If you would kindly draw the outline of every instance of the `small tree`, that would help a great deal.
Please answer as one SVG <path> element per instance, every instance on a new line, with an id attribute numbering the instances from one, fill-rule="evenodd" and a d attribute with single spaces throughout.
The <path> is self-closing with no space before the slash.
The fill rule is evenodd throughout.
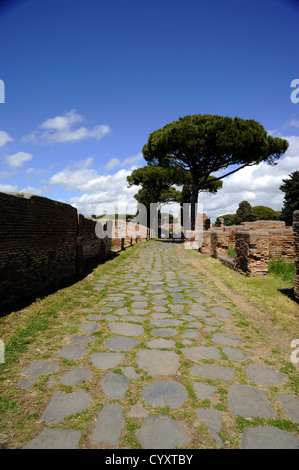
<path id="1" fill-rule="evenodd" d="M 254 221 L 254 216 L 253 214 L 251 205 L 246 201 L 242 201 L 239 205 L 239 207 L 236 212 L 236 224 L 240 224 L 242 222 L 249 221 Z"/>
<path id="2" fill-rule="evenodd" d="M 293 213 L 295 210 L 299 210 L 299 171 L 295 171 L 289 175 L 289 178 L 282 180 L 284 184 L 280 186 L 280 190 L 285 193 L 284 200 L 284 204 L 282 208 L 281 215 L 281 219 L 285 221 L 286 225 L 291 226 L 293 222 Z"/>

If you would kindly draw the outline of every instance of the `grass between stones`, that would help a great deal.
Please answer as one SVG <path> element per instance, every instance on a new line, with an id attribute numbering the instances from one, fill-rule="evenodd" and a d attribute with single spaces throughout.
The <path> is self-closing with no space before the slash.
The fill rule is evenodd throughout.
<path id="1" fill-rule="evenodd" d="M 64 418 L 58 426 L 63 429 L 79 429 L 83 432 L 79 444 L 88 445 L 88 440 L 94 429 L 99 415 L 107 398 L 103 394 L 100 383 L 107 371 L 98 369 L 89 358 L 90 353 L 106 351 L 105 339 L 114 336 L 108 328 L 109 321 L 100 321 L 100 330 L 90 333 L 96 340 L 83 347 L 89 352 L 79 362 L 91 371 L 93 377 L 87 382 L 73 387 L 60 384 L 59 376 L 79 364 L 76 360 L 55 357 L 61 347 L 70 344 L 71 335 L 80 335 L 80 324 L 88 321 L 84 310 L 91 309 L 90 313 L 104 315 L 101 302 L 115 290 L 128 288 L 123 281 L 116 280 L 124 275 L 124 267 L 129 261 L 134 275 L 134 265 L 146 245 L 140 243 L 119 254 L 116 258 L 96 268 L 92 273 L 79 282 L 35 302 L 25 308 L 0 319 L 0 337 L 5 342 L 5 363 L 0 365 L 0 446 L 2 439 L 9 448 L 20 447 L 34 436 L 38 430 L 44 429 L 44 425 L 39 419 L 55 391 L 67 393 L 81 389 L 92 395 L 92 402 L 83 412 Z M 234 417 L 228 410 L 228 387 L 236 381 L 240 384 L 257 386 L 247 380 L 243 367 L 253 361 L 276 366 L 290 378 L 289 383 L 274 387 L 260 388 L 265 391 L 271 404 L 279 409 L 275 394 L 282 392 L 298 393 L 299 385 L 297 369 L 282 355 L 280 347 L 282 340 L 269 336 L 268 320 L 259 317 L 268 315 L 277 333 L 299 335 L 289 324 L 296 326 L 295 320 L 296 308 L 282 292 L 278 292 L 279 302 L 269 298 L 273 295 L 273 285 L 269 293 L 263 284 L 262 289 L 267 299 L 262 299 L 258 282 L 265 282 L 264 278 L 252 280 L 232 273 L 214 260 L 201 256 L 199 267 L 196 271 L 196 280 L 209 285 L 209 291 L 214 293 L 215 305 L 225 305 L 235 313 L 231 318 L 225 320 L 226 331 L 246 338 L 246 343 L 237 348 L 252 356 L 237 363 L 228 359 L 222 347 L 218 346 L 221 356 L 217 364 L 228 367 L 234 367 L 234 378 L 225 384 L 220 380 L 203 379 L 189 375 L 190 367 L 195 363 L 185 357 L 181 349 L 198 344 L 195 339 L 190 338 L 190 344 L 185 344 L 183 334 L 191 327 L 186 323 L 174 327 L 178 332 L 173 350 L 180 358 L 179 374 L 174 378 L 184 386 L 188 394 L 186 402 L 178 409 L 172 410 L 168 407 L 151 407 L 139 396 L 145 386 L 156 380 L 168 380 L 168 378 L 154 378 L 144 370 L 139 369 L 136 360 L 137 348 L 127 351 L 125 360 L 112 371 L 123 375 L 122 368 L 130 365 L 142 376 L 137 380 L 130 380 L 130 388 L 122 399 L 114 399 L 113 403 L 121 404 L 124 414 L 139 401 L 150 416 L 165 414 L 181 422 L 188 431 L 192 423 L 191 439 L 186 448 L 217 448 L 206 425 L 198 421 L 195 409 L 200 408 L 214 409 L 221 412 L 223 425 L 219 435 L 227 447 L 238 448 L 240 433 L 248 426 L 264 424 L 299 433 L 299 426 L 288 420 Z M 59 372 L 37 378 L 34 386 L 28 390 L 21 390 L 18 386 L 21 371 L 34 359 L 45 359 L 58 362 L 61 367 Z M 142 424 L 140 419 L 125 417 L 125 423 L 120 440 L 119 446 L 137 449 L 141 447 L 135 434 Z M 220 280 L 233 293 L 242 293 L 247 302 L 253 305 L 253 313 L 246 315 L 236 297 L 226 296 L 216 283 Z M 217 392 L 207 399 L 199 400 L 191 384 L 201 382 L 219 387 Z M 148 349 L 147 342 L 153 338 L 151 331 L 154 327 L 147 321 L 133 324 L 144 326 L 144 334 L 138 338 L 139 348 Z M 183 305 L 181 312 L 168 307 L 164 313 L 172 313 L 175 319 L 180 319 L 180 315 L 192 313 L 187 304 L 174 303 L 173 306 Z M 206 346 L 215 346 L 211 339 L 216 332 L 224 332 L 220 324 L 212 333 L 199 333 Z M 180 278 L 179 286 L 185 289 L 184 273 L 194 271 L 194 266 L 191 262 L 186 264 Z M 115 282 L 107 288 L 104 284 L 97 291 L 97 282 L 114 275 Z M 186 258 L 197 263 L 200 254 L 185 250 Z M 205 273 L 201 274 L 200 266 L 213 274 L 214 280 L 206 282 Z M 197 297 L 185 291 L 180 299 L 196 301 Z M 124 307 L 112 307 L 108 314 L 113 314 L 119 308 L 127 308 L 131 302 L 127 296 Z M 170 286 L 173 276 L 162 277 L 162 286 Z M 149 308 L 154 307 L 153 299 L 160 296 L 153 291 L 149 297 Z M 212 306 L 208 300 L 200 304 L 201 308 L 209 312 Z M 147 275 L 152 276 L 159 260 L 155 259 Z M 172 267 L 160 262 L 160 270 L 171 272 Z M 278 305 L 284 305 L 284 312 L 280 318 Z M 215 360 L 204 359 L 200 363 L 213 364 Z M 144 287 L 140 282 L 140 295 L 145 295 Z M 173 298 L 169 291 L 165 298 L 171 302 Z M 203 323 L 201 317 L 196 317 L 196 321 Z M 281 290 L 287 285 L 279 283 Z"/>

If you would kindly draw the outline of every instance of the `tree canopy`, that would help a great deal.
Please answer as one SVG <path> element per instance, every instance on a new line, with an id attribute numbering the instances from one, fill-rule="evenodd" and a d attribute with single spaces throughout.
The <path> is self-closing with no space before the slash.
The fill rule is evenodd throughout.
<path id="1" fill-rule="evenodd" d="M 272 164 L 284 154 L 289 145 L 286 140 L 268 135 L 263 126 L 253 119 L 245 120 L 238 117 L 234 118 L 208 114 L 198 115 L 188 115 L 166 125 L 162 128 L 154 131 L 149 135 L 147 144 L 143 148 L 143 156 L 149 165 L 156 165 L 183 169 L 191 173 L 191 202 L 192 206 L 191 221 L 191 228 L 194 229 L 195 223 L 195 206 L 201 186 L 205 185 L 212 174 L 225 169 L 234 165 L 234 168 L 216 179 L 221 179 L 247 166 L 255 165 L 263 161 Z"/>
<path id="2" fill-rule="evenodd" d="M 282 180 L 284 184 L 280 186 L 280 190 L 284 192 L 285 194 L 284 198 L 284 202 L 281 213 L 281 219 L 285 221 L 286 225 L 291 226 L 293 222 L 293 213 L 295 210 L 299 210 L 299 171 L 295 171 L 289 175 L 289 178 Z"/>
<path id="3" fill-rule="evenodd" d="M 261 205 L 256 206 L 252 206 L 246 201 L 242 201 L 239 206 L 235 214 L 227 214 L 217 217 L 215 224 L 217 226 L 221 225 L 219 219 L 222 218 L 224 219 L 224 225 L 228 226 L 231 225 L 238 225 L 243 222 L 247 221 L 268 220 L 280 220 L 281 211 L 276 211 L 269 207 Z"/>

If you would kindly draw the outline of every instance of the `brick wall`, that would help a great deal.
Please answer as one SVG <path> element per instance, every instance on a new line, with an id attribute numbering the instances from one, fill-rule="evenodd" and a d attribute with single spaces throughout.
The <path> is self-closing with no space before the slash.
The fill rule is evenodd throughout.
<path id="1" fill-rule="evenodd" d="M 294 232 L 292 227 L 288 227 L 284 229 L 278 229 L 268 230 L 269 236 L 269 254 L 272 259 L 283 259 L 287 261 L 291 261 L 295 260 L 295 249 Z"/>
<path id="2" fill-rule="evenodd" d="M 235 264 L 236 270 L 247 275 L 259 275 L 268 273 L 269 251 L 269 233 L 265 231 L 256 230 L 252 231 L 235 232 Z"/>
<path id="3" fill-rule="evenodd" d="M 61 281 L 72 277 L 85 266 L 86 261 L 95 255 L 97 242 L 93 238 L 91 242 L 92 224 L 81 215 L 79 224 L 77 210 L 72 206 L 46 198 L 27 194 L 20 197 L 12 193 L 0 193 L 0 306 L 16 301 L 21 300 L 26 296 L 34 294 L 43 289 L 57 284 Z M 109 251 L 109 241 L 106 240 L 104 249 L 102 241 L 101 253 L 106 255 Z M 77 233 L 79 225 L 81 233 Z M 80 260 L 80 249 L 82 256 Z"/>
<path id="4" fill-rule="evenodd" d="M 77 271 L 82 272 L 85 268 L 102 260 L 106 258 L 109 254 L 111 250 L 111 238 L 106 237 L 102 238 L 97 237 L 95 230 L 96 225 L 97 221 L 92 219 L 88 219 L 79 213 L 78 218 L 77 247 Z"/>
<path id="5" fill-rule="evenodd" d="M 293 228 L 294 232 L 295 248 L 296 257 L 295 262 L 296 272 L 294 276 L 294 292 L 296 300 L 299 302 L 299 210 L 293 212 Z"/>

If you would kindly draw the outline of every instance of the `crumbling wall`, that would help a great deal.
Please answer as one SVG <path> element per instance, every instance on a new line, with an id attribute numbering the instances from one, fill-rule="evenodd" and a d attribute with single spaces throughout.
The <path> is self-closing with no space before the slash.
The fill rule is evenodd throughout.
<path id="1" fill-rule="evenodd" d="M 80 214 L 79 213 L 78 218 L 77 247 L 77 272 L 81 272 L 87 267 L 101 261 L 101 260 L 106 259 L 111 251 L 111 237 L 99 238 L 96 234 L 95 228 L 97 222 L 93 219 L 89 219 Z"/>
<path id="2" fill-rule="evenodd" d="M 109 240 L 96 240 L 94 232 L 94 223 L 80 215 L 78 220 L 77 210 L 73 206 L 42 197 L 29 194 L 18 195 L 14 193 L 0 193 L 0 215 L 1 219 L 0 230 L 0 307 L 12 302 L 18 301 L 43 289 L 56 285 L 60 282 L 74 276 L 83 270 L 87 262 L 94 257 L 100 261 L 109 253 Z"/>
<path id="3" fill-rule="evenodd" d="M 235 266 L 236 270 L 247 275 L 259 275 L 268 273 L 269 253 L 269 233 L 265 231 L 255 230 L 251 231 L 236 232 L 235 235 L 236 242 L 235 243 Z"/>

